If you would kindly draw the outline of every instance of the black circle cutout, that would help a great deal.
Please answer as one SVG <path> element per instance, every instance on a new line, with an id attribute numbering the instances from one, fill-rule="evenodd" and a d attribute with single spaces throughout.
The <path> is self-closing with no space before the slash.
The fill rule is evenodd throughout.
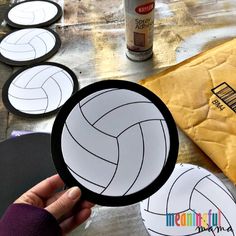
<path id="1" fill-rule="evenodd" d="M 51 159 L 50 148 L 50 134 L 44 133 L 32 133 L 34 134 L 21 135 L 23 136 L 8 139 L 0 143 L 0 176 L 1 180 L 0 183 L 0 188 L 3 190 L 0 196 L 0 216 L 3 214 L 7 207 L 11 204 L 22 194 L 41 181 L 48 177 L 56 173 L 53 163 Z"/>
<path id="2" fill-rule="evenodd" d="M 41 62 L 46 60 L 53 56 L 59 49 L 61 45 L 61 41 L 59 35 L 51 29 L 35 28 L 26 28 L 28 29 L 23 29 L 11 32 L 6 35 L 1 39 L 0 44 L 0 61 L 7 64 L 15 66 L 22 66 Z M 24 55 L 25 59 L 24 60 L 20 59 L 13 59 L 15 54 L 17 57 L 22 58 Z M 50 48 L 49 50 L 47 42 L 50 42 Z M 33 38 L 28 38 L 30 33 Z M 40 50 L 44 50 L 43 54 Z M 34 34 L 37 32 L 39 34 Z M 42 37 L 43 33 L 44 35 L 42 39 Z M 40 48 L 39 46 L 40 43 Z"/>
<path id="3" fill-rule="evenodd" d="M 22 29 L 25 28 L 40 27 L 44 27 L 48 26 L 52 24 L 61 18 L 62 14 L 62 8 L 56 3 L 52 1 L 44 0 L 29 0 L 21 2 L 20 2 L 13 5 L 9 8 L 6 14 L 5 19 L 8 24 L 13 27 Z M 47 19 L 38 20 L 38 21 L 34 23 L 31 21 L 35 20 L 35 14 L 38 14 L 39 10 L 40 9 L 35 10 L 32 12 L 26 12 L 21 9 L 18 10 L 19 6 L 22 7 L 29 4 L 28 8 L 32 8 L 31 4 L 35 5 L 40 2 L 45 3 L 51 5 L 52 10 L 56 10 L 56 14 L 55 12 L 52 17 L 48 16 L 47 15 Z M 30 24 L 20 23 L 15 19 L 13 20 L 10 15 L 14 11 L 19 11 L 15 13 L 23 14 L 18 18 L 26 19 L 26 14 L 29 14 L 28 21 L 29 19 Z M 48 9 L 46 6 L 40 11 L 43 11 L 41 15 L 43 18 L 48 13 Z M 36 7 L 38 6 L 33 6 Z"/>
<path id="4" fill-rule="evenodd" d="M 16 115 L 25 117 L 36 118 L 48 116 L 53 114 L 57 112 L 67 99 L 74 93 L 79 89 L 78 80 L 74 72 L 67 67 L 61 64 L 52 62 L 45 62 L 25 67 L 19 70 L 10 77 L 6 82 L 3 87 L 2 94 L 2 99 L 5 106 L 9 111 Z M 38 83 L 42 79 L 43 86 L 41 84 L 30 89 L 30 86 L 25 86 L 26 82 L 31 82 Z M 48 89 L 43 88 L 46 84 L 46 75 L 49 82 Z M 66 85 L 71 86 L 69 89 L 69 93 L 67 92 L 65 87 Z M 45 107 L 41 110 L 44 103 L 48 108 Z M 19 79 L 23 80 L 22 81 L 22 86 L 20 86 L 21 83 Z M 40 97 L 40 94 L 43 94 L 44 98 Z M 32 111 L 28 108 L 33 106 Z M 57 76 L 56 78 L 52 78 L 51 76 Z M 33 70 L 31 77 L 29 76 Z M 65 85 L 64 80 L 67 80 Z M 54 99 L 56 95 L 57 99 Z M 52 82 L 54 83 L 52 87 Z M 39 91 L 39 95 L 37 94 Z M 40 104 L 40 100 L 42 104 Z M 37 105 L 39 102 L 39 106 Z M 49 104 L 51 104 L 49 108 Z M 35 110 L 39 110 L 38 112 Z"/>
<path id="5" fill-rule="evenodd" d="M 56 168 L 60 176 L 69 187 L 77 185 L 81 188 L 83 198 L 97 204 L 109 206 L 122 206 L 135 203 L 145 199 L 158 190 L 167 180 L 174 169 L 178 153 L 178 135 L 176 126 L 171 114 L 163 102 L 154 93 L 139 85 L 131 82 L 114 80 L 108 80 L 95 83 L 84 88 L 73 95 L 64 105 L 60 110 L 53 125 L 51 145 L 52 156 Z M 100 165 L 100 160 L 114 164 L 111 159 L 115 156 L 111 155 L 109 160 L 97 153 L 93 153 L 93 145 L 102 152 L 107 149 L 99 146 L 101 139 L 94 135 L 90 128 L 101 133 L 119 141 L 118 145 L 120 158 L 127 149 L 132 150 L 128 147 L 134 145 L 134 150 L 142 150 L 141 152 L 137 151 L 138 155 L 143 157 L 140 167 L 140 170 L 135 172 L 136 177 L 133 183 L 130 179 L 130 188 L 124 194 L 108 193 L 107 186 L 104 191 L 99 192 L 102 185 L 92 182 L 89 178 L 79 175 L 82 173 L 75 172 L 73 168 L 87 166 L 88 161 L 92 160 L 91 169 L 85 169 L 86 174 L 98 179 L 105 177 L 109 170 L 99 171 Z M 146 175 L 149 171 L 154 173 L 156 166 L 147 165 L 145 178 L 140 173 L 143 171 L 145 164 L 145 159 L 152 158 L 145 154 L 143 149 L 150 150 L 148 146 L 151 142 L 153 147 L 157 147 L 161 143 L 156 143 L 149 136 L 148 131 L 152 133 L 153 137 L 157 137 L 155 131 L 158 122 L 166 125 L 166 130 L 169 134 L 169 149 L 166 153 L 166 159 L 155 178 L 150 182 L 151 177 Z M 109 114 L 114 114 L 115 121 L 111 119 L 109 125 L 105 126 L 112 130 L 114 126 L 115 133 L 121 127 L 126 117 L 130 118 L 132 122 L 143 115 L 146 120 L 139 121 L 130 126 L 124 131 L 118 134 L 109 133 L 106 128 L 102 130 L 97 125 L 101 120 L 108 124 L 104 119 Z M 143 142 L 139 145 L 134 144 L 132 140 L 136 139 L 136 135 L 119 138 L 128 130 L 132 133 L 134 129 L 140 129 Z M 123 105 L 117 105 L 108 112 L 103 112 L 95 122 L 91 123 L 100 111 L 100 107 L 113 106 L 113 97 L 115 97 L 114 101 L 119 103 L 121 98 Z M 112 179 L 109 183 L 109 187 L 114 186 L 115 191 L 120 191 L 114 183 L 117 174 L 120 170 L 116 170 Z M 118 116 L 112 111 L 119 111 L 124 108 L 132 111 L 123 116 Z M 91 139 L 90 147 L 83 146 L 78 137 L 72 134 L 84 135 L 82 138 L 88 143 Z M 129 92 L 143 101 L 136 101 L 125 100 L 129 96 Z M 123 177 L 133 171 L 136 160 L 133 165 L 129 165 Z M 78 159 L 78 164 L 73 165 L 68 164 L 73 155 Z M 92 102 L 96 101 L 90 110 L 89 106 L 86 111 L 81 112 L 84 106 Z M 81 119 L 77 117 L 77 112 L 84 115 L 85 124 Z M 76 150 L 74 154 L 65 156 L 68 150 Z M 162 139 L 167 141 L 168 137 L 163 130 Z M 142 182 L 146 178 L 149 180 L 135 187 L 137 181 Z M 123 160 L 130 160 L 130 155 L 124 155 Z M 146 119 L 150 114 L 144 113 L 150 109 L 151 119 Z M 157 122 L 150 126 L 144 127 L 149 122 Z M 154 119 L 155 115 L 159 116 L 161 113 L 162 119 Z M 76 127 L 81 129 L 76 134 Z M 127 97 L 119 96 L 126 93 Z M 97 99 L 102 98 L 104 103 Z M 109 150 L 109 145 L 104 146 Z M 78 154 L 84 152 L 84 156 Z M 94 158 L 90 159 L 91 153 Z M 109 96 L 103 98 L 104 94 Z M 155 109 L 160 113 L 155 113 Z M 97 162 L 97 157 L 101 159 Z M 97 186 L 99 190 L 94 190 Z M 120 165 L 121 161 L 116 163 Z M 155 153 L 150 154 L 150 156 L 154 155 Z M 73 143 L 73 147 L 69 145 Z M 113 93 L 118 93 L 118 96 Z M 87 124 L 90 125 L 88 129 Z M 136 110 L 137 112 L 131 112 Z"/>

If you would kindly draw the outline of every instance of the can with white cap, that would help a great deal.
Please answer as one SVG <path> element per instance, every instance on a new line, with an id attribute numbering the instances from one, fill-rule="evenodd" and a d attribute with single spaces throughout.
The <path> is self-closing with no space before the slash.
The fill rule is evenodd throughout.
<path id="1" fill-rule="evenodd" d="M 126 29 L 126 39 L 127 49 L 126 54 L 128 58 L 134 61 L 143 61 L 148 59 L 152 57 L 153 53 L 153 39 L 154 25 L 154 21 L 155 1 L 151 0 L 124 0 L 125 13 Z"/>

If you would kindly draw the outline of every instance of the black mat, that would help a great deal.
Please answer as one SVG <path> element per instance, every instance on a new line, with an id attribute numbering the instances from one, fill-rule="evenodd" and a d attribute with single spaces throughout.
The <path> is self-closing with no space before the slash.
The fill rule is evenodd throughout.
<path id="1" fill-rule="evenodd" d="M 9 204 L 10 204 L 23 193 L 36 184 L 42 180 L 56 173 L 54 166 L 51 160 L 50 147 L 50 134 L 38 133 L 34 133 L 6 140 L 0 144 L 0 187 L 1 191 L 0 198 L 0 218 L 3 213 Z"/>

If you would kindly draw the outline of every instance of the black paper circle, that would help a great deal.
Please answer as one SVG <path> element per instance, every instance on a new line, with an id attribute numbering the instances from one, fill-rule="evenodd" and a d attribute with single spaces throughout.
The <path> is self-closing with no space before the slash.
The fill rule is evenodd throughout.
<path id="1" fill-rule="evenodd" d="M 126 205 L 138 202 L 146 198 L 158 190 L 167 180 L 174 168 L 176 162 L 178 151 L 178 135 L 175 123 L 169 111 L 162 101 L 155 95 L 145 88 L 135 83 L 124 81 L 109 80 L 95 83 L 86 87 L 79 91 L 66 102 L 59 112 L 54 124 L 52 132 L 52 155 L 57 171 L 68 186 L 78 185 L 82 190 L 84 198 L 97 204 L 112 206 L 119 206 Z"/>
<path id="2" fill-rule="evenodd" d="M 51 1 L 45 0 L 31 0 L 29 1 L 24 1 L 13 5 L 7 12 L 5 19 L 8 24 L 13 27 L 18 28 L 43 27 L 48 26 L 52 24 L 58 20 L 62 15 L 62 10 L 60 6 L 56 3 Z"/>
<path id="3" fill-rule="evenodd" d="M 50 29 L 34 28 L 30 28 L 26 29 L 23 29 L 9 33 L 1 40 L 0 45 L 0 61 L 10 65 L 19 66 L 28 65 L 34 63 L 38 63 L 46 60 L 55 54 L 59 49 L 61 45 L 61 41 L 58 35 L 54 31 Z"/>
<path id="4" fill-rule="evenodd" d="M 2 98 L 4 104 L 8 110 L 14 114 L 21 116 L 30 117 L 37 117 L 49 115 L 58 111 L 58 110 L 71 96 L 74 92 L 78 90 L 78 81 L 76 75 L 67 67 L 63 65 L 56 63 L 49 62 L 45 62 L 31 66 L 21 69 L 11 76 L 6 82 L 3 87 Z"/>
<path id="5" fill-rule="evenodd" d="M 48 177 L 56 173 L 53 163 L 51 159 L 50 148 L 50 134 L 40 133 L 36 133 L 32 134 L 29 134 L 14 138 L 9 139 L 4 141 L 0 143 L 0 186 L 1 190 L 0 199 L 0 216 L 3 214 L 7 207 L 15 201 L 19 196 L 39 182 Z"/>

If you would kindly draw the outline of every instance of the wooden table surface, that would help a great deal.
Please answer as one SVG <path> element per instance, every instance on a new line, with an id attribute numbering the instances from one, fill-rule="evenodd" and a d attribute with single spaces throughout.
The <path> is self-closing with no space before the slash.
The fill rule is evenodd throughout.
<path id="1" fill-rule="evenodd" d="M 136 82 L 151 74 L 156 73 L 198 53 L 213 47 L 236 36 L 236 0 L 156 0 L 155 17 L 154 56 L 150 61 L 136 63 L 126 58 L 125 51 L 124 19 L 123 4 L 122 0 L 56 0 L 63 8 L 63 16 L 60 21 L 51 26 L 61 37 L 62 45 L 58 53 L 48 60 L 61 63 L 72 69 L 78 77 L 80 88 L 99 80 L 116 79 L 128 80 Z M 120 208 L 96 207 L 90 220 L 75 231 L 72 235 L 81 235 L 85 236 L 96 235 L 120 236 L 127 235 L 143 236 L 148 235 L 141 220 L 138 204 Z M 0 141 L 7 139 L 13 130 L 22 130 L 50 132 L 55 116 L 38 119 L 29 119 L 18 117 L 8 112 L 3 105 L 0 97 Z M 179 162 L 187 162 L 203 166 L 217 174 L 236 197 L 236 189 L 230 182 L 199 148 L 179 130 L 180 143 Z M 11 30 L 4 21 L 4 14 L 10 3 L 19 1 L 0 0 L 0 36 L 4 35 Z M 18 70 L 19 68 L 0 63 L 0 89 L 13 72 Z"/>

